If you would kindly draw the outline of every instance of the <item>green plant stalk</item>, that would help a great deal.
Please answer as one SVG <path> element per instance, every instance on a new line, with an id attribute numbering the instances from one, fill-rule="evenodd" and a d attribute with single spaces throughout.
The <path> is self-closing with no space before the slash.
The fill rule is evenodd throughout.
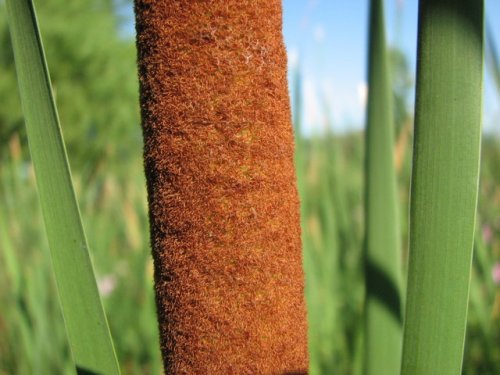
<path id="1" fill-rule="evenodd" d="M 366 140 L 365 217 L 365 282 L 366 286 L 365 309 L 365 319 L 364 374 L 369 375 L 383 374 L 388 375 L 399 373 L 402 341 L 401 304 L 401 262 L 397 202 L 396 174 L 393 154 L 394 144 L 394 126 L 389 66 L 385 38 L 383 0 L 372 0 L 370 10 L 369 59 L 368 74 L 369 94 L 368 98 Z"/>
<path id="2" fill-rule="evenodd" d="M 85 236 L 75 195 L 72 184 L 70 171 L 55 105 L 34 7 L 31 0 L 7 0 L 7 10 L 18 78 L 19 87 L 26 124 L 30 150 L 36 174 L 38 191 L 52 258 L 52 262 L 68 337 L 77 373 L 119 374 L 118 364 L 104 311 L 101 303 Z"/>
<path id="3" fill-rule="evenodd" d="M 498 51 L 496 47 L 495 38 L 491 26 L 487 22 L 485 40 L 485 44 L 486 66 L 490 68 L 490 71 L 494 79 L 497 91 L 500 92 L 500 61 Z"/>
<path id="4" fill-rule="evenodd" d="M 403 346 L 402 375 L 431 374 L 460 374 L 463 355 L 478 188 L 482 102 L 484 1 L 480 0 L 422 0 L 419 8 L 418 55 L 416 101 L 416 116 L 411 194 L 410 223 L 410 252 L 407 302 Z"/>

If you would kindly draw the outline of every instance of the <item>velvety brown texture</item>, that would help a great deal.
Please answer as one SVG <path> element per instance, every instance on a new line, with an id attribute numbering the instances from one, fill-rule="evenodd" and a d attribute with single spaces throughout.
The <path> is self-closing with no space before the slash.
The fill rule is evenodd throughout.
<path id="1" fill-rule="evenodd" d="M 286 57 L 282 35 L 282 13 L 280 0 L 197 0 L 136 0 L 137 43 L 140 74 L 142 121 L 145 146 L 144 153 L 149 199 L 151 235 L 155 265 L 156 290 L 163 358 L 166 374 L 273 374 L 304 373 L 308 367 L 307 334 L 298 203 L 293 162 L 293 140 L 286 77 Z"/>

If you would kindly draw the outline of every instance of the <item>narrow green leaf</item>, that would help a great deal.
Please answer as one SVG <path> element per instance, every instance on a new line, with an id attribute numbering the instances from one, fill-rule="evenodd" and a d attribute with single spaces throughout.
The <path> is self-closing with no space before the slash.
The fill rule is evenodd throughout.
<path id="1" fill-rule="evenodd" d="M 485 45 L 486 67 L 489 67 L 491 73 L 494 79 L 495 84 L 498 92 L 500 93 L 500 60 L 493 31 L 492 30 L 490 24 L 486 23 Z"/>
<path id="2" fill-rule="evenodd" d="M 365 263 L 366 290 L 365 305 L 365 353 L 364 374 L 382 375 L 399 374 L 402 342 L 401 291 L 401 265 L 399 227 L 398 223 L 396 177 L 393 151 L 394 147 L 394 126 L 392 104 L 392 94 L 385 38 L 383 0 L 372 0 L 370 12 L 369 57 L 368 77 L 369 91 L 367 112 L 365 202 L 366 211 Z"/>
<path id="3" fill-rule="evenodd" d="M 59 293 L 60 301 L 77 373 L 108 374 L 119 374 L 119 369 L 103 308 L 99 296 L 78 207 L 72 185 L 71 176 L 53 97 L 49 76 L 36 18 L 34 7 L 31 0 L 7 0 L 7 10 L 20 91 L 25 118 L 30 150 L 37 178 L 37 185 Z"/>
<path id="4" fill-rule="evenodd" d="M 404 336 L 402 370 L 403 375 L 440 374 L 461 374 L 468 300 L 478 186 L 482 101 L 484 0 L 421 0 L 419 11 L 418 54 L 415 138 L 411 193 L 410 232 L 410 255 L 407 302 Z"/>

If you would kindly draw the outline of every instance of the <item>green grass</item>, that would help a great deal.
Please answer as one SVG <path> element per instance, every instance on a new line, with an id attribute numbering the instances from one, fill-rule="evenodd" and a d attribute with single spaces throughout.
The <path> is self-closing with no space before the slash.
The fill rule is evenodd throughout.
<path id="1" fill-rule="evenodd" d="M 315 284 L 308 283 L 307 296 L 310 308 L 316 308 L 309 316 L 311 331 L 316 332 L 311 341 L 311 374 L 361 374 L 362 363 L 363 285 L 362 243 L 363 239 L 363 135 L 356 134 L 334 135 L 317 138 L 314 148 L 311 141 L 301 138 L 304 163 L 301 195 L 303 204 L 304 252 L 308 266 L 307 281 L 314 280 Z M 75 171 L 76 188 L 99 282 L 110 276 L 116 280 L 114 288 L 103 297 L 123 374 L 160 374 L 160 361 L 152 284 L 152 267 L 149 253 L 144 182 L 141 173 L 140 149 L 127 172 L 122 169 L 100 170 L 91 183 L 87 183 L 80 173 Z M 23 156 L 25 145 L 21 143 L 20 155 L 17 146 L 7 147 L 9 155 L 0 168 L 0 233 L 7 232 L 7 237 L 0 237 L 1 241 L 9 242 L 14 262 L 15 277 L 5 270 L 6 265 L 0 257 L 0 281 L 5 287 L 0 289 L 2 338 L 0 342 L 0 369 L 6 373 L 49 374 L 67 373 L 66 369 L 72 366 L 58 304 L 54 298 L 55 291 L 41 215 L 39 211 L 32 169 Z M 492 317 L 496 287 L 491 285 L 491 267 L 500 254 L 499 238 L 500 232 L 496 219 L 500 213 L 500 184 L 495 184 L 496 166 L 500 161 L 500 141 L 488 137 L 483 152 L 483 165 L 480 213 L 482 224 L 492 227 L 493 240 L 483 245 L 486 258 L 483 272 L 473 272 L 472 279 L 479 291 L 478 308 L 470 306 L 468 336 L 463 374 L 496 374 L 500 364 L 498 342 L 500 338 L 499 319 Z M 337 266 L 323 260 L 322 255 L 329 250 L 324 244 L 331 235 L 318 211 L 329 209 L 335 212 L 339 247 Z M 340 198 L 330 198 L 330 206 L 322 208 L 323 197 L 319 194 L 339 194 Z M 331 179 L 329 192 L 319 192 L 318 186 L 324 183 L 328 173 Z M 332 306 L 338 309 L 333 321 L 326 320 L 322 310 L 332 311 Z M 485 310 L 487 329 L 480 324 L 477 309 Z M 319 153 L 319 144 L 323 150 L 314 163 L 320 163 L 313 174 L 312 153 Z M 336 272 L 337 287 L 325 283 L 332 272 Z M 138 247 L 134 247 L 129 232 L 139 233 Z M 137 217 L 122 215 L 130 203 Z M 399 195 L 405 197 L 407 180 L 400 184 Z M 400 200 L 401 210 L 405 209 L 405 200 Z M 329 346 L 322 349 L 324 341 L 330 341 Z M 15 137 L 10 144 L 19 144 Z M 37 330 L 41 320 L 46 323 Z M 27 293 L 28 289 L 39 291 Z"/>
<path id="2" fill-rule="evenodd" d="M 8 235 L 0 238 L 0 282 L 6 287 L 0 288 L 0 324 L 3 333 L 0 342 L 0 373 L 17 374 L 70 374 L 74 365 L 70 353 L 59 305 L 50 262 L 50 255 L 38 201 L 32 165 L 27 160 L 27 147 L 16 135 L 7 147 L 8 157 L 3 160 L 0 170 L 0 232 Z M 75 187 L 87 230 L 98 282 L 101 287 L 102 295 L 122 372 L 128 374 L 160 374 L 161 366 L 152 282 L 152 261 L 150 256 L 147 226 L 145 191 L 139 149 L 137 160 L 129 166 L 126 176 L 123 169 L 99 170 L 90 184 L 80 172 L 74 175 Z M 3 243 L 9 243 L 9 255 L 12 265 L 7 270 L 3 258 L 5 253 Z M 106 292 L 103 287 L 110 279 L 112 283 Z"/>
<path id="3" fill-rule="evenodd" d="M 77 372 L 86 371 L 105 374 L 116 374 L 120 373 L 107 322 L 98 292 L 85 234 L 81 222 L 79 210 L 73 189 L 69 167 L 54 100 L 46 62 L 38 28 L 35 10 L 30 0 L 7 0 L 7 9 L 20 93 L 31 154 L 37 179 L 37 186 L 48 240 L 51 251 L 51 258 L 69 343 Z M 39 323 L 46 323 L 46 319 L 39 319 Z M 44 280 L 37 280 L 36 287 Z M 33 290 L 34 296 L 39 292 Z"/>
<path id="4" fill-rule="evenodd" d="M 415 136 L 411 196 L 410 231 L 410 254 L 403 351 L 402 374 L 459 374 L 461 370 L 464 345 L 478 188 L 482 101 L 483 45 L 483 2 L 474 0 L 449 1 L 445 0 L 420 2 L 419 17 L 419 42 L 416 102 Z"/>

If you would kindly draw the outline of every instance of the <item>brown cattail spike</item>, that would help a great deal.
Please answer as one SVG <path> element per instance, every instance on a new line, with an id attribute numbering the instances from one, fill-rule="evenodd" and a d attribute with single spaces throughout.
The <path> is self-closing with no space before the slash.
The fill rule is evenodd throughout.
<path id="1" fill-rule="evenodd" d="M 145 145 L 144 154 L 149 197 L 150 219 L 162 353 L 166 374 L 278 374 L 305 373 L 308 367 L 307 334 L 298 203 L 293 162 L 293 140 L 286 77 L 286 57 L 282 34 L 281 0 L 136 0 L 137 42 L 140 74 L 142 121 Z"/>

